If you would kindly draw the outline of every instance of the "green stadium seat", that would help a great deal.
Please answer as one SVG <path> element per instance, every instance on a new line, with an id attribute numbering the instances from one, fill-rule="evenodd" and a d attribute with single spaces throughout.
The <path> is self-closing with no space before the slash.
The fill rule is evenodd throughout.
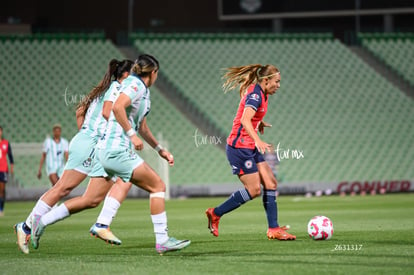
<path id="1" fill-rule="evenodd" d="M 387 132 L 396 132 L 400 138 L 399 144 L 409 144 L 413 137 L 413 131 L 409 123 L 404 123 L 406 117 L 412 117 L 413 102 L 374 71 L 342 44 L 331 36 L 295 34 L 278 37 L 271 35 L 218 35 L 214 38 L 210 34 L 206 40 L 202 35 L 198 37 L 177 36 L 172 41 L 167 34 L 150 35 L 140 34 L 133 44 L 142 52 L 150 52 L 161 60 L 161 70 L 169 80 L 224 132 L 228 133 L 239 99 L 237 91 L 224 95 L 221 90 L 221 68 L 252 63 L 275 64 L 282 70 L 282 87 L 272 99 L 267 118 L 274 126 L 266 132 L 264 139 L 270 142 L 290 146 L 303 146 L 305 152 L 305 160 L 288 160 L 280 166 L 286 181 L 295 182 L 308 181 L 363 180 L 375 180 L 383 178 L 412 178 L 414 174 L 408 163 L 414 163 L 414 150 L 397 147 L 388 148 L 389 140 L 395 137 L 386 135 Z M 379 155 L 371 152 L 382 152 L 381 161 L 386 164 L 380 174 L 375 164 Z M 400 159 L 399 163 L 406 168 L 388 169 L 397 166 L 386 156 L 394 156 Z M 400 40 L 398 48 L 406 41 Z M 376 40 L 377 44 L 384 41 Z"/>

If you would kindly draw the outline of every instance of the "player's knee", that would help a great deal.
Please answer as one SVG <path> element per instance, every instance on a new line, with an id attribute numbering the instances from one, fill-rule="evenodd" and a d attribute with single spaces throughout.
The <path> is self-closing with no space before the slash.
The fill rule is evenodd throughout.
<path id="1" fill-rule="evenodd" d="M 99 206 L 99 205 L 101 201 L 100 197 L 99 199 L 94 199 L 90 201 L 89 200 L 89 204 L 88 207 L 90 208 L 94 208 L 98 206 Z"/>
<path id="2" fill-rule="evenodd" d="M 64 197 L 70 194 L 70 192 L 74 189 L 72 188 L 60 188 L 59 191 L 59 197 L 63 198 Z"/>
<path id="3" fill-rule="evenodd" d="M 254 186 L 256 187 L 251 188 L 248 190 L 251 197 L 254 198 L 255 198 L 261 195 L 261 190 L 260 185 L 258 186 Z"/>
<path id="4" fill-rule="evenodd" d="M 164 192 L 166 191 L 166 187 L 165 184 L 162 180 L 162 179 L 158 177 L 159 178 L 155 181 L 154 182 L 152 186 L 151 187 L 150 193 Z"/>
<path id="5" fill-rule="evenodd" d="M 103 199 L 104 198 L 96 197 L 83 197 L 83 202 L 82 204 L 84 209 L 94 208 L 98 206 Z"/>

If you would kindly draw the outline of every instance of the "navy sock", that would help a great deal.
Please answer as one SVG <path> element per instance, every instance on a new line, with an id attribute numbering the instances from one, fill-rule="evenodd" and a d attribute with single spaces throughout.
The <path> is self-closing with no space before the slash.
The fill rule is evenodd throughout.
<path id="1" fill-rule="evenodd" d="M 0 197 L 0 211 L 3 211 L 4 209 L 4 205 L 5 199 L 2 197 Z"/>
<path id="2" fill-rule="evenodd" d="M 241 189 L 230 195 L 230 196 L 226 201 L 219 206 L 214 209 L 214 213 L 218 216 L 222 217 L 221 216 L 239 207 L 246 202 L 252 199 L 247 189 Z"/>
<path id="3" fill-rule="evenodd" d="M 267 189 L 263 190 L 263 205 L 265 209 L 267 217 L 268 223 L 268 227 L 271 228 L 275 228 L 279 226 L 278 223 L 277 207 L 276 196 L 276 190 L 265 190 Z"/>
<path id="4" fill-rule="evenodd" d="M 24 232 L 26 233 L 24 234 L 31 234 L 31 229 L 27 226 L 26 222 L 24 222 L 22 227 Z"/>

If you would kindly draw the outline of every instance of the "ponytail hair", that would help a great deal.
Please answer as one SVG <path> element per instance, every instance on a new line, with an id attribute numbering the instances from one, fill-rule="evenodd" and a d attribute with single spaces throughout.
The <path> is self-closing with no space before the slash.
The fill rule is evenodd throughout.
<path id="1" fill-rule="evenodd" d="M 143 77 L 150 76 L 153 71 L 159 70 L 159 63 L 157 59 L 153 56 L 148 54 L 141 54 L 136 60 L 133 66 L 131 72 L 141 77 Z"/>
<path id="2" fill-rule="evenodd" d="M 225 93 L 236 88 L 240 86 L 239 94 L 241 98 L 246 93 L 247 89 L 250 85 L 254 83 L 258 83 L 265 79 L 269 78 L 280 72 L 279 69 L 272 65 L 267 65 L 263 66 L 260 64 L 253 64 L 249 65 L 235 67 L 230 67 L 225 69 L 226 71 L 222 78 L 225 81 L 223 85 L 223 89 Z"/>
<path id="3" fill-rule="evenodd" d="M 130 60 L 126 60 L 120 61 L 113 59 L 108 63 L 108 68 L 103 78 L 97 86 L 93 88 L 87 96 L 78 104 L 77 109 L 82 108 L 82 113 L 80 114 L 84 117 L 92 101 L 96 98 L 102 95 L 110 86 L 112 81 L 118 79 L 126 72 L 130 72 L 133 62 Z"/>

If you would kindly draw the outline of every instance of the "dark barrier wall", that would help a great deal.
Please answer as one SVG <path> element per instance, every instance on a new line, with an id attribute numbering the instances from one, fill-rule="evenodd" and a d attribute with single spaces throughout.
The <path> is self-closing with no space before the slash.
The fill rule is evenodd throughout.
<path id="1" fill-rule="evenodd" d="M 128 31 L 128 6 L 129 0 L 119 0 L 113 1 L 101 0 L 13 0 L 2 2 L 0 10 L 0 23 L 6 23 L 7 21 L 18 22 L 32 25 L 34 31 L 70 31 L 91 30 L 95 29 L 104 30 L 108 37 L 115 39 L 117 32 Z M 208 30 L 221 29 L 230 27 L 234 29 L 257 28 L 271 30 L 273 25 L 272 20 L 236 21 L 219 21 L 218 16 L 218 0 L 152 0 L 148 1 L 134 0 L 133 16 L 133 29 L 142 29 L 155 30 L 159 29 L 192 30 Z M 328 2 L 330 9 L 350 8 L 337 3 L 350 2 L 351 7 L 354 1 L 311 1 L 311 9 L 309 0 L 222 0 L 226 3 L 233 3 L 230 7 L 226 4 L 228 12 L 234 12 L 252 4 L 260 2 L 264 8 L 266 3 L 272 3 L 270 11 L 283 11 L 326 10 Z M 318 31 L 341 32 L 355 30 L 355 19 L 351 17 L 336 18 L 288 19 L 283 21 L 283 31 Z M 361 31 L 379 31 L 383 29 L 384 18 L 380 16 L 366 16 L 361 19 Z M 361 8 L 387 8 L 395 3 L 399 7 L 405 7 L 413 0 L 405 0 L 387 1 L 361 0 Z M 392 19 L 396 31 L 414 31 L 414 16 L 410 14 L 396 16 Z M 367 3 L 377 3 L 373 7 L 364 5 Z M 268 12 L 258 9 L 257 13 Z"/>
<path id="2" fill-rule="evenodd" d="M 128 0 L 106 1 L 108 0 L 61 0 L 57 1 L 53 0 L 15 0 L 7 1 L 6 5 L 2 4 L 0 11 L 1 23 L 5 23 L 10 16 L 20 19 L 22 23 L 31 24 L 34 29 L 52 29 L 75 30 L 83 28 L 86 29 L 104 29 L 108 35 L 112 35 L 118 31 L 126 31 L 128 28 Z M 134 13 L 133 24 L 134 29 L 141 28 L 157 27 L 180 28 L 186 27 L 199 28 L 212 28 L 224 26 L 223 22 L 219 22 L 217 16 L 217 2 L 214 0 L 173 0 L 175 1 L 155 0 L 147 1 L 135 0 L 133 9 Z"/>

